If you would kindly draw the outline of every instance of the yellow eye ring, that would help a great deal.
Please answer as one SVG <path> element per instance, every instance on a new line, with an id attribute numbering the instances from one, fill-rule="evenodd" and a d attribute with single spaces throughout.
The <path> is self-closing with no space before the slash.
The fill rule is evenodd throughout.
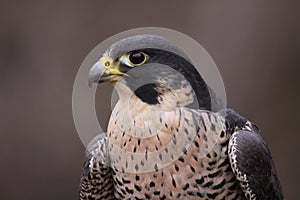
<path id="1" fill-rule="evenodd" d="M 147 57 L 148 57 L 144 52 L 134 51 L 128 54 L 128 60 L 129 64 L 131 64 L 133 66 L 138 66 L 143 64 L 147 61 Z"/>

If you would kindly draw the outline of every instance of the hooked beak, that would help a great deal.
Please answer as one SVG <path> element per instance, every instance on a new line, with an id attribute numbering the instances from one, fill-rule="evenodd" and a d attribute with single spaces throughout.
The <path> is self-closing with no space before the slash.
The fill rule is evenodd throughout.
<path id="1" fill-rule="evenodd" d="M 104 82 L 109 81 L 111 82 L 116 81 L 117 76 L 122 75 L 123 75 L 123 73 L 119 71 L 118 66 L 114 65 L 114 63 L 108 58 L 103 56 L 99 61 L 95 63 L 91 69 L 90 68 L 88 79 L 88 84 L 91 88 L 94 83 L 100 83 Z"/>

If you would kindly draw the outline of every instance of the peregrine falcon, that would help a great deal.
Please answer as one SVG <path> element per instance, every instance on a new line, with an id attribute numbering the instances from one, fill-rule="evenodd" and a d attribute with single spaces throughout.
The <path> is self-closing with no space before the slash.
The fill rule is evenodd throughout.
<path id="1" fill-rule="evenodd" d="M 155 35 L 145 34 L 125 38 L 113 44 L 101 57 L 91 69 L 89 73 L 89 84 L 107 82 L 111 82 L 118 92 L 119 100 L 112 112 L 105 136 L 101 135 L 96 137 L 88 144 L 83 169 L 80 188 L 80 199 L 186 199 L 236 199 L 240 200 L 283 199 L 282 191 L 272 159 L 270 152 L 257 126 L 226 106 L 209 87 L 193 65 L 187 55 L 166 38 Z"/>

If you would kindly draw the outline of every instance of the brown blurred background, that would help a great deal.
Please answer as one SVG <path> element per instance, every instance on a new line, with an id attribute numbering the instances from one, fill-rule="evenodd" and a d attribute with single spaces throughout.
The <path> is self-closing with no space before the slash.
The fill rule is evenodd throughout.
<path id="1" fill-rule="evenodd" d="M 93 1 L 42 1 L 2 1 L 0 5 L 0 107 L 1 114 L 0 127 L 0 200 L 39 199 L 50 200 L 57 199 L 72 200 L 77 198 L 84 148 L 76 132 L 72 116 L 72 88 L 76 73 L 85 56 L 99 43 L 108 37 L 119 32 L 136 27 L 155 26 L 170 28 L 187 34 L 204 46 L 216 63 L 223 77 L 227 92 L 228 104 L 240 113 L 258 124 L 271 149 L 283 187 L 286 199 L 299 199 L 299 154 L 300 148 L 298 123 L 300 123 L 299 110 L 300 94 L 299 63 L 299 3 L 295 1 L 223 1 L 217 2 L 193 0 L 187 1 L 178 0 L 162 1 L 157 0 L 147 1 L 136 0 L 120 1 L 103 0 Z M 99 105 L 109 105 L 109 97 L 97 98 Z M 105 120 L 109 113 L 103 110 Z"/>

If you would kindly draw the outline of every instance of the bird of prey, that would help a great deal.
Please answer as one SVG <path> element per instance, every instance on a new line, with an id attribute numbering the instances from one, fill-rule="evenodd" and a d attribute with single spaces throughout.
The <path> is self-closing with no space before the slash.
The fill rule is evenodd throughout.
<path id="1" fill-rule="evenodd" d="M 97 136 L 88 144 L 86 154 L 80 188 L 80 199 L 189 199 L 210 199 L 265 200 L 283 199 L 283 194 L 271 156 L 270 152 L 257 126 L 231 109 L 226 107 L 209 87 L 193 65 L 187 55 L 166 38 L 156 35 L 144 34 L 125 38 L 113 44 L 101 57 L 89 72 L 89 84 L 111 82 L 118 92 L 119 100 L 112 112 L 105 136 Z"/>

